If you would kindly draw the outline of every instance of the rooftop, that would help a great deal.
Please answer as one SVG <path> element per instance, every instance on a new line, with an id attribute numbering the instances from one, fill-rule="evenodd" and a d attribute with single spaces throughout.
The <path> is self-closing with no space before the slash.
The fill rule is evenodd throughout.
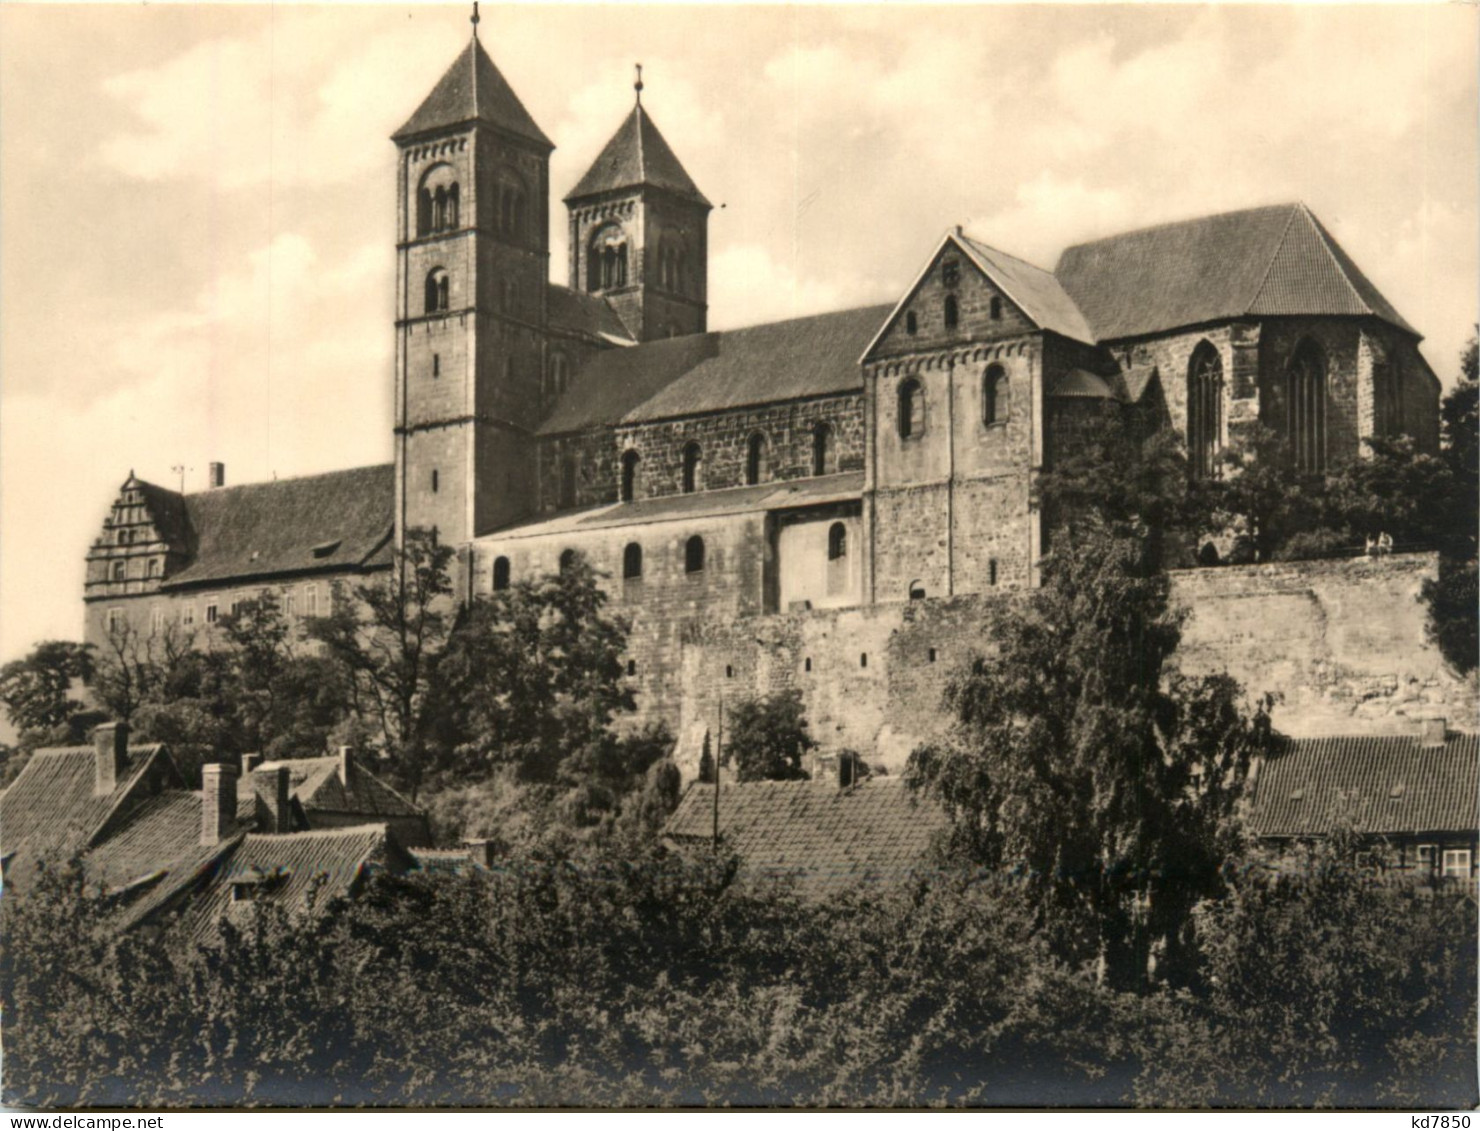
<path id="1" fill-rule="evenodd" d="M 474 123 L 486 124 L 549 149 L 553 147 L 474 36 L 415 112 L 391 137 L 401 142 L 442 129 Z"/>
<path id="2" fill-rule="evenodd" d="M 607 192 L 643 187 L 653 187 L 694 201 L 708 208 L 710 204 L 694 183 L 639 101 L 578 183 L 564 199 L 569 202 Z"/>

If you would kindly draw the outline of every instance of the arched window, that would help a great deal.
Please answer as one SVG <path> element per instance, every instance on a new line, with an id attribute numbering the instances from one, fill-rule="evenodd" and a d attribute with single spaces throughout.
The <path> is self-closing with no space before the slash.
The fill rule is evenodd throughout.
<path id="1" fill-rule="evenodd" d="M 526 234 L 526 193 L 524 183 L 512 169 L 505 168 L 498 171 L 495 194 L 495 202 L 497 209 L 497 226 L 501 236 L 514 241 L 522 240 Z"/>
<path id="2" fill-rule="evenodd" d="M 746 485 L 756 485 L 761 483 L 765 470 L 766 438 L 762 433 L 752 433 L 747 442 L 746 477 Z"/>
<path id="3" fill-rule="evenodd" d="M 418 236 L 428 235 L 432 230 L 432 194 L 425 186 L 418 191 L 417 199 L 416 232 Z"/>
<path id="4" fill-rule="evenodd" d="M 567 455 L 561 460 L 559 505 L 564 508 L 572 507 L 576 504 L 577 484 L 577 470 L 576 461 L 573 456 Z"/>
<path id="5" fill-rule="evenodd" d="M 687 540 L 685 547 L 685 567 L 686 573 L 695 573 L 703 571 L 705 567 L 705 546 L 702 537 L 698 535 L 694 535 Z"/>
<path id="6" fill-rule="evenodd" d="M 557 397 L 564 394 L 568 385 L 568 364 L 565 355 L 559 352 L 551 354 L 550 363 L 551 391 L 553 396 Z"/>
<path id="7" fill-rule="evenodd" d="M 1207 478 L 1216 474 L 1222 431 L 1223 373 L 1221 359 L 1215 347 L 1205 341 L 1196 346 L 1189 364 L 1187 399 L 1187 441 L 1190 470 L 1195 478 Z"/>
<path id="8" fill-rule="evenodd" d="M 439 162 L 425 171 L 420 180 L 416 196 L 416 235 L 425 236 L 457 226 L 459 193 L 453 167 L 445 162 Z"/>
<path id="9" fill-rule="evenodd" d="M 982 390 L 982 418 L 985 425 L 992 425 L 1005 422 L 1010 416 L 1010 383 L 1007 374 L 1000 365 L 993 364 L 984 372 Z"/>
<path id="10" fill-rule="evenodd" d="M 121 560 L 114 562 L 112 566 L 112 579 L 115 581 L 122 581 L 126 579 L 126 563 Z"/>
<path id="11" fill-rule="evenodd" d="M 434 231 L 443 231 L 447 226 L 446 220 L 447 200 L 447 191 L 445 186 L 438 186 L 435 191 L 433 197 L 432 226 Z"/>
<path id="12" fill-rule="evenodd" d="M 898 433 L 902 439 L 909 439 L 922 433 L 924 426 L 924 400 L 922 387 L 917 379 L 910 377 L 900 384 L 898 395 Z"/>
<path id="13" fill-rule="evenodd" d="M 990 301 L 989 307 L 990 317 L 993 320 L 1001 320 L 1002 316 L 1002 299 L 998 296 L 993 296 Z"/>
<path id="14" fill-rule="evenodd" d="M 492 585 L 493 591 L 500 591 L 508 589 L 510 584 L 510 563 L 508 557 L 500 556 L 495 559 L 493 566 Z"/>
<path id="15" fill-rule="evenodd" d="M 1373 431 L 1376 435 L 1390 437 L 1400 435 L 1404 430 L 1404 422 L 1401 383 L 1401 371 L 1396 359 L 1374 359 L 1372 370 L 1374 413 L 1374 424 Z"/>
<path id="16" fill-rule="evenodd" d="M 692 493 L 699 489 L 700 484 L 702 456 L 700 445 L 696 442 L 691 441 L 684 446 L 682 456 L 682 474 L 681 485 L 683 493 Z"/>
<path id="17" fill-rule="evenodd" d="M 450 294 L 449 279 L 445 269 L 438 267 L 431 270 L 426 277 L 425 286 L 425 312 L 429 314 L 448 310 Z"/>
<path id="18" fill-rule="evenodd" d="M 569 548 L 561 552 L 559 559 L 559 570 L 561 574 L 569 573 L 575 565 L 577 560 L 577 552 L 573 549 Z"/>
<path id="19" fill-rule="evenodd" d="M 837 561 L 847 556 L 847 530 L 845 524 L 841 522 L 836 522 L 829 528 L 828 539 L 828 561 Z"/>
<path id="20" fill-rule="evenodd" d="M 914 311 L 909 311 L 906 315 L 906 331 L 909 335 L 913 335 L 917 333 L 918 325 L 917 317 Z"/>
<path id="21" fill-rule="evenodd" d="M 956 328 L 959 322 L 959 308 L 957 298 L 953 295 L 947 295 L 944 302 L 944 323 L 947 330 Z"/>
<path id="22" fill-rule="evenodd" d="M 1305 472 L 1318 472 L 1324 470 L 1326 458 L 1326 362 L 1323 351 L 1313 340 L 1305 339 L 1296 347 L 1286 372 L 1285 391 L 1286 429 L 1296 468 Z"/>
<path id="23" fill-rule="evenodd" d="M 637 476 L 640 459 L 639 453 L 635 450 L 629 449 L 621 456 L 621 473 L 620 498 L 622 502 L 633 502 L 636 496 Z"/>
<path id="24" fill-rule="evenodd" d="M 623 556 L 623 577 L 628 580 L 640 578 L 642 574 L 642 549 L 639 543 L 633 542 L 626 545 Z"/>
<path id="25" fill-rule="evenodd" d="M 446 211 L 444 218 L 446 229 L 457 229 L 460 224 L 460 191 L 459 186 L 455 181 L 448 189 Z"/>
<path id="26" fill-rule="evenodd" d="M 826 422 L 820 422 L 814 426 L 812 437 L 812 473 L 815 477 L 827 474 L 829 465 L 831 461 L 832 431 L 831 426 Z"/>
<path id="27" fill-rule="evenodd" d="M 627 285 L 627 242 L 623 231 L 618 225 L 607 225 L 599 230 L 592 238 L 588 252 L 588 290 L 594 291 Z"/>

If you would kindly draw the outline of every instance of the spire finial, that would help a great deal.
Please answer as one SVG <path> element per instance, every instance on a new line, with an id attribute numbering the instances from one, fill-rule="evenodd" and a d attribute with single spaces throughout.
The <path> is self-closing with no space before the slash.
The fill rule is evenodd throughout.
<path id="1" fill-rule="evenodd" d="M 480 21 L 480 17 L 478 11 L 478 0 L 473 0 L 473 8 L 470 20 L 473 30 L 473 38 L 476 39 L 478 34 L 478 25 Z"/>
<path id="2" fill-rule="evenodd" d="M 641 97 L 644 86 L 642 79 L 642 63 L 635 63 L 636 77 L 634 84 L 634 89 L 636 93 L 636 100 L 638 105 L 641 106 Z"/>

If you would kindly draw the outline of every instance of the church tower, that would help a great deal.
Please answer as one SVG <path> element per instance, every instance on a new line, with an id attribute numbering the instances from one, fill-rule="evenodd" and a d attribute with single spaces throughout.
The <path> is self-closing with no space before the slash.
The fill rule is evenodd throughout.
<path id="1" fill-rule="evenodd" d="M 606 297 L 634 338 L 644 341 L 703 332 L 706 328 L 707 296 L 707 216 L 712 207 L 693 182 L 641 104 L 642 84 L 639 70 L 636 105 L 584 176 L 565 198 L 569 213 L 570 288 Z"/>
<path id="2" fill-rule="evenodd" d="M 547 319 L 549 159 L 553 147 L 478 42 L 475 17 L 473 38 L 409 120 L 392 137 L 398 148 L 396 423 L 397 535 L 412 526 L 436 527 L 443 542 L 457 544 L 524 515 L 534 494 L 532 432 L 538 422 Z"/>

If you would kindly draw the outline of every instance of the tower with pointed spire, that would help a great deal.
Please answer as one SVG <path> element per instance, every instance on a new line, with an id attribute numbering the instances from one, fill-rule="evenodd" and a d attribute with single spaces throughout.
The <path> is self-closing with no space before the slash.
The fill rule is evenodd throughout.
<path id="1" fill-rule="evenodd" d="M 640 341 L 698 333 L 707 329 L 707 218 L 711 207 L 656 127 L 642 102 L 641 65 L 637 69 L 635 106 L 566 199 L 569 216 L 569 275 L 571 289 L 605 296 L 633 336 Z"/>
<path id="2" fill-rule="evenodd" d="M 408 121 L 392 137 L 398 148 L 398 246 L 396 386 L 396 524 L 398 533 L 412 526 L 436 527 L 443 540 L 453 545 L 522 516 L 535 493 L 533 431 L 540 421 L 547 317 L 549 161 L 552 146 L 478 41 L 476 21 L 468 44 Z"/>

